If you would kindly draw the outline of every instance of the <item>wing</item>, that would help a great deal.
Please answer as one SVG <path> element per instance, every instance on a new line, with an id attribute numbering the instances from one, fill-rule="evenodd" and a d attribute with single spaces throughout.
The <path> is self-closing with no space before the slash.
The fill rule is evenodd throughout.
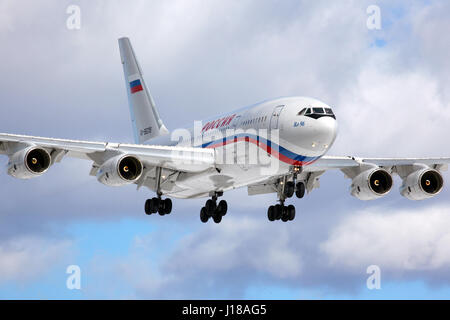
<path id="1" fill-rule="evenodd" d="M 118 159 L 124 155 L 135 157 L 142 163 L 142 174 L 139 180 L 135 181 L 139 185 L 143 185 L 150 171 L 159 168 L 166 170 L 168 174 L 175 172 L 200 172 L 214 167 L 215 161 L 215 151 L 211 149 L 193 148 L 147 145 L 126 144 L 72 140 L 37 137 L 22 135 L 4 134 L 0 134 L 0 154 L 7 154 L 10 158 L 9 167 L 16 165 L 15 169 L 20 170 L 20 165 L 24 163 L 24 157 L 33 149 L 44 150 L 41 155 L 49 155 L 50 160 L 49 165 L 59 161 L 66 156 L 79 158 L 93 161 L 93 167 L 90 175 L 96 175 L 104 164 L 113 159 Z M 31 161 L 29 164 L 25 163 L 23 170 L 28 169 L 34 165 Z M 14 175 L 12 170 L 8 172 L 12 175 L 21 178 L 20 174 Z M 32 177 L 32 175 L 23 175 L 23 178 L 27 178 Z M 40 159 L 38 153 L 34 160 Z"/>
<path id="2" fill-rule="evenodd" d="M 442 170 L 445 170 L 446 166 L 450 163 L 450 158 L 374 158 L 361 158 L 350 156 L 324 156 L 307 167 L 307 171 L 320 171 L 332 169 L 342 169 L 359 167 L 365 165 L 375 165 L 381 167 L 395 167 L 408 166 L 418 164 L 422 164 Z"/>
<path id="3" fill-rule="evenodd" d="M 290 181 L 299 181 L 305 184 L 305 189 L 309 192 L 316 188 L 320 187 L 319 177 L 329 170 L 341 170 L 347 178 L 352 179 L 350 190 L 352 195 L 362 200 L 370 200 L 378 198 L 388 193 L 393 185 L 392 174 L 398 174 L 402 180 L 400 191 L 402 195 L 412 200 L 420 200 L 432 197 L 441 191 L 443 186 L 443 179 L 440 172 L 448 169 L 450 158 L 445 157 L 437 158 L 361 158 L 350 156 L 324 156 L 315 162 L 304 167 L 297 173 L 290 172 L 285 176 L 271 177 L 265 181 L 248 186 L 248 194 L 252 195 L 277 192 L 281 195 L 285 189 L 284 185 Z"/>

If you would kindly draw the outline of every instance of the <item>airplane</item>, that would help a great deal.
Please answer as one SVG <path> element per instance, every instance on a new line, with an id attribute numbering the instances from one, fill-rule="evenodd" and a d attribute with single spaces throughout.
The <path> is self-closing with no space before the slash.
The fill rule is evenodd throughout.
<path id="1" fill-rule="evenodd" d="M 118 40 L 134 136 L 135 144 L 69 140 L 0 133 L 0 153 L 9 156 L 7 174 L 20 179 L 29 179 L 43 175 L 53 164 L 61 162 L 64 157 L 73 157 L 92 161 L 91 175 L 106 186 L 121 186 L 135 184 L 138 188 L 147 187 L 157 195 L 145 201 L 145 213 L 149 215 L 157 213 L 162 216 L 170 214 L 172 210 L 172 198 L 208 198 L 200 213 L 200 219 L 204 224 L 210 219 L 219 224 L 229 209 L 226 200 L 217 201 L 226 191 L 246 187 L 249 195 L 276 193 L 277 203 L 268 207 L 267 216 L 269 221 L 281 220 L 285 222 L 294 220 L 296 214 L 295 205 L 284 203 L 291 197 L 301 198 L 319 186 L 319 177 L 329 170 L 341 170 L 346 178 L 351 179 L 350 194 L 361 200 L 373 200 L 383 197 L 391 191 L 393 184 L 393 175 L 398 174 L 402 180 L 400 191 L 401 195 L 411 200 L 423 200 L 438 195 L 444 187 L 441 171 L 448 169 L 449 158 L 365 158 L 350 156 L 326 156 L 337 136 L 337 119 L 332 107 L 316 99 L 305 97 L 285 97 L 268 100 L 218 116 L 212 117 L 201 123 L 175 131 L 170 134 L 159 115 L 154 101 L 143 78 L 143 74 L 129 39 L 124 37 Z"/>

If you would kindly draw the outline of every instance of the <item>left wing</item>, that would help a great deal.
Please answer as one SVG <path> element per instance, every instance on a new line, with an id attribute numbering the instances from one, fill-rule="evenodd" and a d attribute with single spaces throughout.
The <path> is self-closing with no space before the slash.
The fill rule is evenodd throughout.
<path id="1" fill-rule="evenodd" d="M 448 169 L 450 158 L 361 158 L 350 156 L 324 156 L 313 163 L 303 167 L 299 172 L 291 172 L 287 175 L 278 177 L 271 177 L 266 181 L 248 186 L 249 195 L 277 192 L 282 195 L 286 189 L 285 185 L 299 182 L 304 185 L 303 189 L 309 192 L 320 186 L 319 177 L 328 170 L 341 170 L 347 178 L 351 179 L 350 194 L 362 200 L 372 200 L 386 195 L 391 189 L 393 185 L 393 174 L 399 175 L 402 180 L 400 194 L 412 200 L 423 200 L 434 196 L 442 190 L 444 181 L 441 172 Z M 298 190 L 299 186 L 295 184 L 295 190 Z M 286 193 L 292 195 L 292 191 Z"/>
<path id="2" fill-rule="evenodd" d="M 371 164 L 382 167 L 394 167 L 418 164 L 422 164 L 441 169 L 442 168 L 450 163 L 450 158 L 361 158 L 350 156 L 324 156 L 307 167 L 311 171 L 316 171 L 332 169 L 342 169 L 356 167 L 366 164 Z"/>

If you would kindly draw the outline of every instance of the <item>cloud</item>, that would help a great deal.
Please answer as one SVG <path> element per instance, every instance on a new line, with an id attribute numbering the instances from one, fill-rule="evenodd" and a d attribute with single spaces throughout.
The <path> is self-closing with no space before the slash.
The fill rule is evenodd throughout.
<path id="1" fill-rule="evenodd" d="M 49 272 L 53 268 L 55 264 L 60 262 L 63 258 L 68 256 L 68 252 L 72 246 L 72 242 L 68 240 L 58 240 L 33 236 L 21 236 L 10 240 L 0 242 L 0 283 L 12 282 L 17 283 L 26 283 L 35 280 Z"/>
<path id="2" fill-rule="evenodd" d="M 1 64 L 0 97 L 3 112 L 10 116 L 0 119 L 1 131 L 83 139 L 131 141 L 131 130 L 116 38 L 126 35 L 130 37 L 164 121 L 172 129 L 184 123 L 275 96 L 288 95 L 313 96 L 333 106 L 340 124 L 340 135 L 331 153 L 373 156 L 445 156 L 449 146 L 449 86 L 448 42 L 442 30 L 448 30 L 449 4 L 436 2 L 418 3 L 405 9 L 401 2 L 381 1 L 383 28 L 380 32 L 366 29 L 366 7 L 373 2 L 285 1 L 181 1 L 138 1 L 132 6 L 124 2 L 93 3 L 81 1 L 82 23 L 80 31 L 70 31 L 65 28 L 67 2 L 23 6 L 14 0 L 0 3 L 0 38 L 6 49 L 0 52 Z M 432 272 L 446 276 L 448 264 L 445 248 L 448 243 L 446 211 L 448 191 L 425 203 L 407 202 L 394 192 L 377 202 L 364 203 L 351 198 L 346 191 L 349 183 L 340 173 L 329 173 L 322 179 L 322 187 L 301 201 L 296 201 L 298 216 L 291 224 L 270 224 L 265 217 L 267 206 L 275 201 L 274 195 L 247 198 L 245 188 L 225 195 L 231 209 L 221 225 L 201 225 L 197 213 L 205 200 L 175 201 L 173 214 L 167 217 L 143 216 L 144 199 L 154 196 L 146 190 L 135 192 L 134 187 L 107 188 L 88 176 L 90 164 L 81 160 L 65 159 L 44 176 L 33 181 L 18 181 L 1 174 L 2 208 L 0 238 L 0 252 L 12 262 L 0 264 L 12 281 L 19 281 L 33 259 L 41 266 L 57 261 L 62 248 L 46 237 L 71 222 L 118 220 L 123 217 L 147 219 L 169 234 L 170 238 L 151 235 L 137 240 L 126 257 L 98 256 L 91 262 L 101 284 L 93 294 L 101 298 L 109 288 L 123 289 L 129 297 L 242 297 L 249 286 L 262 283 L 298 288 L 328 286 L 343 291 L 360 286 L 368 263 L 376 259 L 393 279 L 397 272 L 418 279 L 433 279 Z M 177 227 L 183 228 L 181 237 L 167 231 Z M 382 49 L 372 45 L 377 38 L 386 42 Z"/>
<path id="3" fill-rule="evenodd" d="M 450 272 L 450 252 L 448 248 L 450 244 L 450 211 L 447 206 L 436 206 L 431 208 L 416 210 L 387 210 L 383 213 L 380 209 L 368 209 L 346 218 L 331 230 L 329 239 L 321 244 L 321 250 L 327 257 L 331 267 L 356 269 L 360 271 L 366 266 L 373 265 L 379 265 L 384 273 L 407 273 L 411 271 L 425 271 L 424 276 L 427 272 L 438 271 Z"/>
<path id="4" fill-rule="evenodd" d="M 269 223 L 259 219 L 229 217 L 223 224 L 206 226 L 196 233 L 180 237 L 173 242 L 173 232 L 158 232 L 136 238 L 128 256 L 119 258 L 111 257 L 94 258 L 95 263 L 91 263 L 92 269 L 101 272 L 107 270 L 116 276 L 117 286 L 126 288 L 123 295 L 141 298 L 173 298 L 242 297 L 249 283 L 256 283 L 264 278 L 288 280 L 296 277 L 301 273 L 302 259 L 299 253 L 295 251 L 291 244 L 295 241 L 286 230 L 287 225 L 275 228 Z M 162 242 L 166 244 L 162 253 L 157 249 Z"/>

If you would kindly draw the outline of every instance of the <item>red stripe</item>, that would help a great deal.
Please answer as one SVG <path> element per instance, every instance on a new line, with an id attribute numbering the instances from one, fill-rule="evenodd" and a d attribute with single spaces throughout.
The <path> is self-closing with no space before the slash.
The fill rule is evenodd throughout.
<path id="1" fill-rule="evenodd" d="M 143 89 L 142 85 L 136 85 L 138 86 L 131 87 L 130 90 L 132 94 L 138 92 L 138 91 L 142 91 Z"/>

